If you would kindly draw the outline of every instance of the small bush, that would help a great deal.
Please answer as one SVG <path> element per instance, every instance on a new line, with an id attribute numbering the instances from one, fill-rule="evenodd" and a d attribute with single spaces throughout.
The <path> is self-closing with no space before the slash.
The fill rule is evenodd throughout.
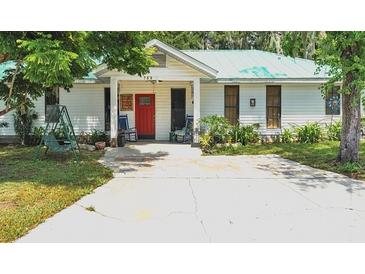
<path id="1" fill-rule="evenodd" d="M 352 162 L 348 162 L 340 166 L 339 170 L 344 173 L 355 173 L 359 172 L 362 168 L 360 164 L 358 163 Z"/>
<path id="2" fill-rule="evenodd" d="M 96 142 L 108 142 L 108 137 L 104 131 L 93 129 L 90 136 L 90 141 L 93 146 Z"/>
<path id="3" fill-rule="evenodd" d="M 294 135 L 292 131 L 290 129 L 286 128 L 287 129 L 284 129 L 280 136 L 280 142 L 283 143 L 293 143 L 294 141 Z"/>
<path id="4" fill-rule="evenodd" d="M 237 125 L 232 127 L 231 132 L 231 136 L 235 143 L 239 143 L 243 145 L 246 145 L 250 143 L 256 143 L 259 141 L 260 137 L 254 125 L 245 125 L 247 126 L 241 125 Z"/>
<path id="5" fill-rule="evenodd" d="M 328 139 L 332 141 L 339 141 L 341 136 L 341 126 L 342 128 L 341 122 L 337 121 L 337 122 L 332 123 L 328 125 L 326 125 L 326 130 Z"/>
<path id="6" fill-rule="evenodd" d="M 200 136 L 199 141 L 201 149 L 205 152 L 207 152 L 211 149 L 213 145 L 212 138 L 209 134 L 204 134 Z"/>
<path id="7" fill-rule="evenodd" d="M 317 123 L 316 122 L 314 123 L 308 123 L 302 126 L 296 127 L 295 129 L 297 140 L 298 142 L 303 143 L 317 143 L 321 140 L 323 135 L 321 126 Z"/>
<path id="8" fill-rule="evenodd" d="M 210 135 L 214 144 L 219 143 L 227 143 L 228 141 L 231 137 L 231 125 L 224 117 L 216 115 L 211 115 L 213 116 L 207 116 L 200 120 L 200 125 L 201 129 L 201 133 Z"/>
<path id="9" fill-rule="evenodd" d="M 78 137 L 78 142 L 81 144 L 91 144 L 91 134 L 86 132 L 82 131 Z"/>
<path id="10" fill-rule="evenodd" d="M 31 139 L 31 144 L 34 145 L 38 145 L 40 142 L 44 134 L 45 130 L 43 127 L 34 127 Z"/>
<path id="11" fill-rule="evenodd" d="M 34 121 L 38 118 L 38 114 L 33 110 L 29 110 L 24 113 L 23 113 L 19 110 L 18 110 L 13 114 L 14 120 L 14 129 L 19 138 L 22 145 L 31 145 L 31 134 L 33 126 Z"/>

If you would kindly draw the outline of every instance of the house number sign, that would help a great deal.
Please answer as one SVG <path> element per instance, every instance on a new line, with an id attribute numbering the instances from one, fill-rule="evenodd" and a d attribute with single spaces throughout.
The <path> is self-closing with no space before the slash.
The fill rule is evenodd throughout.
<path id="1" fill-rule="evenodd" d="M 120 96 L 120 100 L 121 104 L 120 109 L 122 111 L 133 111 L 133 95 L 131 94 L 123 94 L 121 95 Z"/>

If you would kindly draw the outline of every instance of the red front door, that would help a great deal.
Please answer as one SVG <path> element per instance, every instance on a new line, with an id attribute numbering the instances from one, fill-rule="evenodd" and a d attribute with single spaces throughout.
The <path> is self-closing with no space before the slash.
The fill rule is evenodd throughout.
<path id="1" fill-rule="evenodd" d="M 137 132 L 140 138 L 155 138 L 155 94 L 135 94 L 135 116 Z"/>

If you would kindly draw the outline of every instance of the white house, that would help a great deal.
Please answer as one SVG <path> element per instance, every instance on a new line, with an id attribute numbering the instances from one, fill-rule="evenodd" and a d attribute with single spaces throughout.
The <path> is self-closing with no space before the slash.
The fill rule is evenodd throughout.
<path id="1" fill-rule="evenodd" d="M 101 65 L 89 76 L 76 82 L 70 93 L 61 89 L 38 99 L 35 103 L 39 118 L 36 126 L 44 125 L 45 117 L 45 105 L 58 103 L 67 106 L 76 134 L 93 129 L 109 131 L 113 141 L 117 139 L 118 123 L 118 114 L 128 114 L 130 127 L 136 126 L 139 136 L 159 140 L 168 140 L 170 130 L 183 126 L 185 115 L 190 114 L 194 116 L 194 143 L 198 142 L 198 122 L 201 117 L 214 114 L 224 116 L 232 122 L 239 120 L 240 124 L 250 124 L 259 123 L 261 134 L 278 134 L 284 128 L 312 121 L 327 123 L 332 119 L 338 119 L 341 113 L 340 98 L 336 92 L 326 98 L 322 97 L 319 87 L 328 78 L 325 72 L 315 73 L 316 67 L 313 61 L 297 58 L 292 58 L 268 52 L 253 50 L 179 50 L 157 40 L 151 40 L 146 47 L 154 47 L 158 50 L 154 56 L 159 65 L 151 68 L 149 73 L 141 77 L 107 69 L 105 65 Z M 0 118 L 0 120 L 9 122 L 9 128 L 0 128 L 0 139 L 6 140 L 15 135 L 12 119 L 12 113 L 8 114 Z"/>

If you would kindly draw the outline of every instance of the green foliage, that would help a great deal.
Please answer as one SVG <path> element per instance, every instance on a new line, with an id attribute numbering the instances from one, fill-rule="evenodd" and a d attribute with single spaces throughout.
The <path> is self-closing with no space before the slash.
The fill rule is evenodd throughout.
<path id="1" fill-rule="evenodd" d="M 66 136 L 65 133 L 62 128 L 58 128 L 56 129 L 51 131 L 51 135 L 52 133 L 58 141 L 66 140 Z"/>
<path id="2" fill-rule="evenodd" d="M 33 101 L 49 90 L 40 85 L 32 83 L 28 80 L 24 78 L 23 72 L 18 72 L 16 77 L 14 83 L 11 96 L 9 97 L 10 86 L 6 83 L 10 83 L 15 72 L 15 69 L 10 69 L 4 72 L 5 75 L 3 79 L 0 79 L 0 100 L 5 101 L 9 108 L 16 108 L 24 113 L 28 110 L 34 108 L 34 104 Z"/>
<path id="3" fill-rule="evenodd" d="M 38 114 L 32 110 L 28 110 L 28 111 L 24 113 L 20 113 L 22 112 L 18 110 L 13 114 L 14 120 L 14 129 L 19 138 L 22 145 L 31 145 L 31 135 L 30 137 L 33 128 L 33 124 L 36 119 L 38 118 Z"/>
<path id="4" fill-rule="evenodd" d="M 105 132 L 100 130 L 92 129 L 91 133 L 86 132 L 82 131 L 79 135 L 78 138 L 78 142 L 82 144 L 96 145 L 94 144 L 97 142 L 106 142 L 107 145 L 109 143 L 109 139 Z"/>
<path id="5" fill-rule="evenodd" d="M 345 163 L 339 167 L 339 171 L 342 173 L 357 173 L 361 170 L 363 169 L 361 165 L 359 163 L 355 162 L 347 162 Z"/>
<path id="6" fill-rule="evenodd" d="M 155 62 L 151 57 L 155 50 L 156 49 L 146 49 L 145 44 L 147 35 L 141 32 L 125 31 L 123 32 L 103 31 L 101 32 L 89 32 L 85 42 L 85 46 L 92 57 L 98 60 L 102 63 L 105 63 L 109 69 L 115 69 L 119 71 L 124 71 L 129 74 L 133 75 L 136 74 L 140 75 L 148 73 L 151 66 L 155 64 Z"/>
<path id="7" fill-rule="evenodd" d="M 256 143 L 258 142 L 260 138 L 259 134 L 256 129 L 257 129 L 256 126 L 252 125 L 241 125 L 237 124 L 237 125 L 231 127 L 231 136 L 235 143 L 239 143 L 243 145 L 246 145 L 250 143 Z"/>
<path id="8" fill-rule="evenodd" d="M 341 138 L 341 129 L 342 125 L 340 121 L 337 121 L 328 125 L 326 125 L 326 129 L 327 137 L 330 141 L 339 141 Z"/>
<path id="9" fill-rule="evenodd" d="M 95 145 L 96 142 L 108 142 L 108 137 L 104 131 L 93 129 L 91 132 L 90 139 L 90 143 L 93 145 Z"/>
<path id="10" fill-rule="evenodd" d="M 329 140 L 318 143 L 310 144 L 309 143 L 277 144 L 250 144 L 245 146 L 235 147 L 231 146 L 227 147 L 224 146 L 210 151 L 210 154 L 221 155 L 253 155 L 276 154 L 284 158 L 292 160 L 312 167 L 343 174 L 358 179 L 365 180 L 365 142 L 360 142 L 360 159 L 358 163 L 352 163 L 348 162 L 343 164 L 337 161 L 338 155 L 338 149 L 339 141 L 327 141 Z"/>
<path id="11" fill-rule="evenodd" d="M 365 118 L 361 118 L 361 119 L 360 123 L 362 127 L 365 127 Z"/>
<path id="12" fill-rule="evenodd" d="M 284 32 L 281 43 L 282 43 L 283 54 L 293 57 L 301 57 L 307 59 L 313 59 L 314 54 L 317 47 L 320 39 L 324 34 L 323 32 L 317 31 L 300 32 L 296 31 L 290 31 L 288 32 Z"/>
<path id="13" fill-rule="evenodd" d="M 301 57 L 311 59 L 318 44 L 319 39 L 325 32 L 313 31 L 308 32 L 284 31 L 199 31 L 158 31 L 156 32 L 147 32 L 145 38 L 148 39 L 156 38 L 166 43 L 174 46 L 180 49 L 255 49 L 268 51 L 288 55 L 294 57 Z"/>
<path id="14" fill-rule="evenodd" d="M 294 141 L 294 135 L 292 131 L 290 129 L 286 128 L 287 129 L 284 129 L 280 136 L 280 142 L 283 143 L 293 143 Z"/>
<path id="15" fill-rule="evenodd" d="M 213 144 L 211 135 L 207 134 L 202 134 L 199 139 L 200 146 L 203 151 L 206 152 L 207 152 L 212 148 Z"/>
<path id="16" fill-rule="evenodd" d="M 149 71 L 149 67 L 155 63 L 150 56 L 155 49 L 146 49 L 144 45 L 144 35 L 139 32 L 86 32 L 82 31 L 42 32 L 22 31 L 24 32 L 0 32 L 0 63 L 8 62 L 10 68 L 5 71 L 5 77 L 0 80 L 0 99 L 6 102 L 7 109 L 0 112 L 0 116 L 12 108 L 21 109 L 22 113 L 33 106 L 31 100 L 36 98 L 56 87 L 65 87 L 68 91 L 76 79 L 81 79 L 96 67 L 96 60 L 106 64 L 108 68 L 140 75 Z"/>
<path id="17" fill-rule="evenodd" d="M 255 143 L 259 141 L 259 134 L 257 130 L 257 125 L 239 125 L 241 124 L 232 125 L 222 116 L 213 115 L 203 118 L 200 122 L 201 128 L 200 145 L 203 151 L 207 151 L 213 147 L 218 144 L 224 144 L 239 143 L 245 145 L 251 143 Z"/>
<path id="18" fill-rule="evenodd" d="M 39 224 L 63 209 L 71 205 L 85 195 L 89 194 L 97 187 L 102 185 L 112 178 L 112 171 L 96 161 L 102 156 L 102 152 L 97 151 L 91 152 L 87 151 L 83 151 L 81 155 L 81 159 L 79 163 L 75 162 L 73 155 L 69 154 L 61 154 L 49 153 L 48 158 L 40 161 L 35 161 L 34 156 L 34 148 L 24 147 L 0 147 L 0 161 L 1 165 L 0 180 L 0 199 L 1 203 L 0 210 L 0 242 L 11 242 L 22 236 Z"/>
<path id="19" fill-rule="evenodd" d="M 356 134 L 360 129 L 359 115 L 355 114 L 361 109 L 361 99 L 365 105 L 365 97 L 361 96 L 365 87 L 365 32 L 361 31 L 338 31 L 334 32 L 328 32 L 326 36 L 321 40 L 315 55 L 315 59 L 319 69 L 326 69 L 330 78 L 326 83 L 322 85 L 322 91 L 324 95 L 338 86 L 338 82 L 343 83 L 339 87 L 338 91 L 342 96 L 342 114 L 346 118 L 346 126 L 343 127 L 343 133 L 340 145 L 339 157 L 341 162 L 356 162 L 359 158 L 359 143 Z"/>
<path id="20" fill-rule="evenodd" d="M 91 134 L 87 132 L 83 131 L 79 134 L 78 138 L 78 142 L 81 144 L 91 144 Z"/>
<path id="21" fill-rule="evenodd" d="M 296 137 L 297 137 L 297 141 L 301 143 L 317 143 L 322 139 L 323 135 L 322 129 L 319 123 L 314 122 L 316 123 L 308 123 L 302 126 L 295 127 Z"/>
<path id="22" fill-rule="evenodd" d="M 45 128 L 41 127 L 34 127 L 31 139 L 31 145 L 38 145 L 40 142 L 45 132 Z"/>
<path id="23" fill-rule="evenodd" d="M 213 115 L 202 118 L 200 121 L 201 131 L 210 135 L 214 144 L 221 143 L 227 143 L 228 141 L 231 137 L 231 125 L 224 117 L 216 115 Z"/>
<path id="24" fill-rule="evenodd" d="M 351 93 L 351 90 L 356 90 L 360 97 L 360 91 L 365 88 L 365 32 L 355 31 L 344 31 L 346 32 L 337 31 L 335 32 L 327 32 L 325 37 L 321 40 L 318 48 L 315 54 L 315 60 L 319 68 L 325 68 L 328 72 L 330 79 L 327 83 L 323 85 L 322 89 L 324 93 L 333 88 L 339 81 L 344 83 L 339 90 L 340 93 L 347 94 Z"/>

